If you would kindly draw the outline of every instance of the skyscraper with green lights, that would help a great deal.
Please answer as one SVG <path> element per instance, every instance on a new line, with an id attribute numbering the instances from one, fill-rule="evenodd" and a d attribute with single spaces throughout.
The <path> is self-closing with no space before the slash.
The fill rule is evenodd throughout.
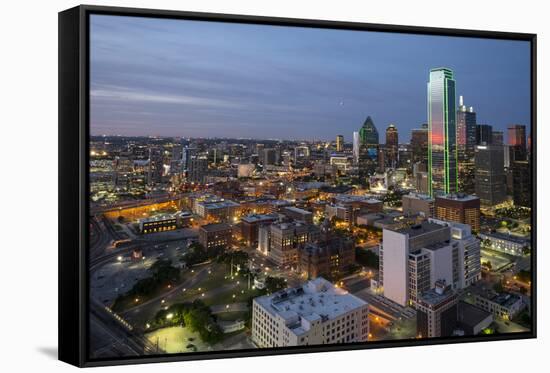
<path id="1" fill-rule="evenodd" d="M 363 125 L 359 130 L 359 141 L 360 145 L 359 152 L 359 170 L 365 172 L 368 174 L 373 174 L 378 166 L 379 135 L 376 127 L 371 117 L 368 116 Z"/>
<path id="2" fill-rule="evenodd" d="M 445 68 L 436 68 L 430 70 L 429 82 L 427 86 L 428 90 L 428 117 L 429 131 L 428 154 L 429 190 L 431 196 L 457 192 L 457 181 L 458 177 L 456 135 L 456 115 L 455 82 L 452 70 Z"/>

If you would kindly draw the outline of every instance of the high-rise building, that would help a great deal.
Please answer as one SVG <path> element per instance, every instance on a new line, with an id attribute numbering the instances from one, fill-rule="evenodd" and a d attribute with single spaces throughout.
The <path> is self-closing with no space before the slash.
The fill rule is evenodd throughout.
<path id="1" fill-rule="evenodd" d="M 277 156 L 276 149 L 272 148 L 265 148 L 260 155 L 260 162 L 261 162 L 263 166 L 271 165 L 275 164 L 277 160 Z"/>
<path id="2" fill-rule="evenodd" d="M 161 183 L 163 174 L 164 164 L 163 160 L 164 154 L 162 148 L 153 147 L 149 149 L 148 170 L 147 183 L 150 185 L 157 183 Z"/>
<path id="3" fill-rule="evenodd" d="M 411 140 L 410 142 L 412 150 L 412 162 L 424 164 L 427 170 L 428 162 L 428 149 L 429 135 L 428 124 L 424 123 L 421 128 L 413 129 L 411 132 Z"/>
<path id="4" fill-rule="evenodd" d="M 479 242 L 471 233 L 469 226 L 462 224 L 431 219 L 418 224 L 411 226 L 397 226 L 383 230 L 383 242 L 380 246 L 379 280 L 385 297 L 401 305 L 414 305 L 422 293 L 434 288 L 437 280 L 444 280 L 455 289 L 462 289 L 481 279 L 481 270 L 479 246 Z"/>
<path id="5" fill-rule="evenodd" d="M 398 139 L 398 131 L 394 124 L 390 124 L 386 130 L 386 143 L 385 147 L 386 157 L 385 162 L 388 166 L 392 168 L 396 168 L 398 159 L 398 148 L 399 144 Z"/>
<path id="6" fill-rule="evenodd" d="M 476 145 L 488 145 L 492 144 L 493 136 L 493 130 L 491 125 L 485 124 L 479 124 L 477 125 L 476 126 Z"/>
<path id="7" fill-rule="evenodd" d="M 475 191 L 482 204 L 488 206 L 493 206 L 503 202 L 506 198 L 506 184 L 504 168 L 504 149 L 502 145 L 478 145 L 475 150 Z"/>
<path id="8" fill-rule="evenodd" d="M 342 135 L 337 135 L 336 138 L 336 151 L 339 152 L 343 151 L 344 147 L 344 136 Z"/>
<path id="9" fill-rule="evenodd" d="M 357 164 L 358 164 L 359 160 L 360 144 L 359 132 L 358 131 L 354 131 L 353 134 L 353 155 L 354 163 Z"/>
<path id="10" fill-rule="evenodd" d="M 373 174 L 378 166 L 379 135 L 371 117 L 369 115 L 359 131 L 359 140 L 360 144 L 359 151 L 359 165 L 360 171 L 366 172 L 368 174 Z"/>
<path id="11" fill-rule="evenodd" d="M 298 346 L 345 343 L 367 342 L 369 333 L 369 308 L 368 303 L 340 288 L 336 287 L 321 276 L 298 287 L 286 289 L 270 295 L 254 298 L 252 306 L 252 323 L 251 330 L 253 342 L 260 347 L 275 347 Z"/>
<path id="12" fill-rule="evenodd" d="M 428 169 L 430 182 L 429 184 L 431 196 L 442 194 L 452 193 L 457 191 L 457 181 L 456 136 L 456 113 L 455 90 L 455 82 L 452 70 L 445 68 L 436 68 L 430 70 L 430 75 L 428 85 L 428 113 L 429 135 L 429 165 Z"/>
<path id="13" fill-rule="evenodd" d="M 187 177 L 188 181 L 198 183 L 204 183 L 205 178 L 208 168 L 208 161 L 206 157 L 202 156 L 192 156 L 189 161 L 189 166 L 188 173 Z"/>
<path id="14" fill-rule="evenodd" d="M 400 144 L 398 148 L 398 163 L 397 163 L 399 168 L 405 168 L 409 170 L 412 170 L 413 163 L 412 160 L 412 148 L 410 144 Z"/>
<path id="15" fill-rule="evenodd" d="M 180 174 L 182 171 L 182 162 L 183 146 L 181 145 L 175 145 L 172 147 L 172 151 L 170 165 L 170 174 Z"/>
<path id="16" fill-rule="evenodd" d="M 526 127 L 523 125 L 510 125 L 508 128 L 508 143 L 510 147 L 510 162 L 527 160 Z"/>
<path id="17" fill-rule="evenodd" d="M 197 154 L 198 150 L 197 148 L 193 147 L 187 147 L 187 146 L 182 149 L 182 171 L 186 173 L 189 169 L 191 161 L 191 158 Z"/>
<path id="18" fill-rule="evenodd" d="M 459 96 L 459 107 L 457 113 L 457 147 L 458 159 L 459 161 L 470 160 L 474 155 L 474 147 L 476 144 L 476 114 L 473 109 L 473 107 L 467 108 L 464 104 L 463 96 Z"/>
<path id="19" fill-rule="evenodd" d="M 513 197 L 514 205 L 519 206 L 527 207 L 532 208 L 531 197 L 531 169 L 529 161 L 523 160 L 521 161 L 513 161 L 511 167 L 512 167 L 513 191 Z"/>
<path id="20" fill-rule="evenodd" d="M 436 196 L 435 201 L 435 215 L 437 219 L 439 219 L 450 222 L 455 222 L 470 225 L 473 231 L 479 232 L 480 226 L 480 198 L 476 196 L 459 193 Z"/>
<path id="21" fill-rule="evenodd" d="M 504 132 L 502 131 L 493 131 L 492 136 L 492 144 L 495 145 L 504 145 Z"/>

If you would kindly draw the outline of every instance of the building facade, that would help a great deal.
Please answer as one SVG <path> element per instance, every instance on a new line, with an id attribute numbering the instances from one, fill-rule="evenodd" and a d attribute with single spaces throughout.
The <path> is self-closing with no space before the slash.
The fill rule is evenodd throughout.
<path id="1" fill-rule="evenodd" d="M 428 168 L 430 182 L 429 187 L 431 196 L 452 193 L 457 191 L 457 182 L 458 174 L 456 154 L 456 114 L 455 91 L 455 82 L 452 70 L 445 68 L 430 69 L 430 75 L 428 85 L 428 113 L 429 135 L 429 164 Z"/>
<path id="2" fill-rule="evenodd" d="M 214 224 L 209 224 L 201 226 L 199 230 L 199 242 L 207 251 L 227 248 L 231 245 L 232 241 L 232 230 L 231 226 L 225 223 L 218 223 Z"/>
<path id="3" fill-rule="evenodd" d="M 504 149 L 502 145 L 480 145 L 475 147 L 475 190 L 476 194 L 480 199 L 481 204 L 488 206 L 493 206 L 501 203 L 506 200 L 506 184 L 504 168 Z"/>
<path id="4" fill-rule="evenodd" d="M 480 198 L 472 195 L 468 195 L 459 193 L 436 196 L 435 201 L 435 217 L 438 219 L 451 222 L 455 222 L 470 225 L 473 231 L 479 232 L 480 226 Z"/>
<path id="5" fill-rule="evenodd" d="M 252 308 L 252 340 L 259 348 L 333 344 L 340 343 L 367 342 L 369 333 L 369 312 L 368 303 L 335 286 L 325 279 L 319 277 L 299 287 L 282 290 L 271 295 L 254 298 Z"/>

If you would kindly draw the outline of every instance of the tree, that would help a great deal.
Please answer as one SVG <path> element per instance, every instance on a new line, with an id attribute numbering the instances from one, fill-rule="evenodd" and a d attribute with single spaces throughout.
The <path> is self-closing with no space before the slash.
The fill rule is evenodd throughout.
<path id="1" fill-rule="evenodd" d="M 271 293 L 284 289 L 287 285 L 285 279 L 277 277 L 268 276 L 265 280 L 265 288 L 266 292 Z"/>
<path id="2" fill-rule="evenodd" d="M 499 281 L 493 285 L 493 290 L 498 293 L 502 293 L 504 290 L 504 288 L 502 282 Z"/>
<path id="3" fill-rule="evenodd" d="M 378 269 L 379 265 L 379 256 L 371 250 L 361 248 L 356 246 L 355 251 L 356 262 L 364 266 L 371 268 Z"/>

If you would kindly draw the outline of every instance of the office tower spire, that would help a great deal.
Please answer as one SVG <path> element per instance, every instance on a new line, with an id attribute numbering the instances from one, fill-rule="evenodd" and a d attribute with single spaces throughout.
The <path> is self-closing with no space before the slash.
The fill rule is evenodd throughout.
<path id="1" fill-rule="evenodd" d="M 456 140 L 456 115 L 455 92 L 455 82 L 452 70 L 445 68 L 436 68 L 430 70 L 429 81 L 427 85 L 428 91 L 428 113 L 429 135 L 429 183 L 430 195 L 453 193 L 457 191 L 457 163 Z"/>

